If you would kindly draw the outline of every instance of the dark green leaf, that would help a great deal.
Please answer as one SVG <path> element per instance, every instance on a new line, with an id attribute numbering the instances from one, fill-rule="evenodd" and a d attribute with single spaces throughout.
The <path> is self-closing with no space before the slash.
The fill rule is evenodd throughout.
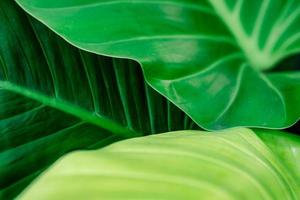
<path id="1" fill-rule="evenodd" d="M 127 60 L 113 59 L 85 52 L 71 46 L 50 31 L 38 22 L 30 18 L 10 0 L 0 0 L 0 7 L 0 159 L 0 199 L 10 199 L 25 187 L 36 176 L 59 157 L 65 153 L 75 149 L 101 147 L 121 139 L 153 133 L 182 129 L 189 129 L 193 124 L 190 119 L 169 102 L 145 85 L 142 75 L 137 63 Z"/>

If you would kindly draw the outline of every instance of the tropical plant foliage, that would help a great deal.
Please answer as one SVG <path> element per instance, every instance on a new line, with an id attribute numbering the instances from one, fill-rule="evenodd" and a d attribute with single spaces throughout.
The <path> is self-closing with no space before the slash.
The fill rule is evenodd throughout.
<path id="1" fill-rule="evenodd" d="M 297 199 L 300 195 L 300 161 L 300 139 L 288 134 L 269 131 L 263 131 L 258 133 L 245 129 L 231 129 L 213 134 L 205 132 L 193 131 L 184 131 L 167 133 L 119 142 L 103 149 L 94 151 L 76 152 L 69 155 L 60 160 L 52 167 L 19 198 L 28 200 L 37 199 L 51 200 L 56 199 L 93 199 L 94 195 L 106 199 L 194 199 L 225 200 L 230 199 L 269 200 L 288 200 Z M 272 151 L 276 144 L 276 151 Z"/>
<path id="2" fill-rule="evenodd" d="M 186 129 L 198 129 L 215 130 L 233 127 L 284 128 L 291 126 L 300 118 L 300 74 L 299 70 L 300 34 L 300 0 L 268 0 L 262 1 L 240 0 L 162 0 L 158 1 L 130 0 L 0 0 L 0 199 L 12 199 L 31 183 L 30 188 L 17 197 L 21 199 L 90 199 L 100 196 L 105 199 L 224 199 L 300 199 L 300 137 L 283 132 L 260 129 L 233 128 L 213 133 Z M 86 150 L 67 155 L 31 184 L 32 180 L 45 171 L 52 163 L 65 154 L 76 149 Z M 133 137 L 141 137 L 112 144 L 117 141 Z M 297 125 L 288 131 L 298 132 Z M 154 136 L 146 135 L 162 133 Z"/>
<path id="3" fill-rule="evenodd" d="M 278 128 L 284 128 L 296 122 L 300 116 L 299 96 L 300 92 L 300 72 L 275 72 L 271 70 L 281 60 L 300 51 L 300 5 L 298 0 L 268 0 L 262 1 L 240 0 L 236 1 L 216 0 L 207 0 L 203 1 L 191 0 L 136 1 L 121 0 L 117 1 L 81 0 L 72 1 L 66 0 L 16 0 L 27 11 L 74 45 L 86 50 L 101 54 L 135 59 L 141 63 L 146 79 L 153 87 L 172 101 L 189 115 L 201 126 L 207 129 L 219 129 L 237 126 L 248 126 Z"/>
<path id="4" fill-rule="evenodd" d="M 71 46 L 38 22 L 27 16 L 12 0 L 1 0 L 0 5 L 0 140 L 0 199 L 8 199 L 19 193 L 31 180 L 63 154 L 74 149 L 85 148 L 98 148 L 121 139 L 167 131 L 196 128 L 195 124 L 181 111 L 144 83 L 140 69 L 136 62 L 99 56 L 79 50 Z"/>

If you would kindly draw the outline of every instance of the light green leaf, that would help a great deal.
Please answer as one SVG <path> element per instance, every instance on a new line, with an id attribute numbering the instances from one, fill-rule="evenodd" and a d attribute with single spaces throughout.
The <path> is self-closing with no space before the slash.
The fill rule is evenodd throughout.
<path id="1" fill-rule="evenodd" d="M 0 199 L 10 200 L 27 185 L 41 172 L 63 154 L 76 149 L 101 147 L 121 139 L 153 133 L 192 128 L 193 124 L 190 119 L 168 101 L 144 84 L 141 72 L 138 66 L 135 62 L 99 56 L 85 52 L 73 47 L 54 34 L 38 22 L 28 17 L 12 0 L 0 0 L 0 7 L 0 160 Z"/>
<path id="2" fill-rule="evenodd" d="M 300 198 L 300 176 L 295 176 L 294 172 L 299 175 L 299 162 L 290 158 L 300 158 L 300 137 L 287 134 L 275 134 L 271 131 L 267 132 L 262 131 L 256 135 L 252 130 L 239 128 L 212 133 L 196 131 L 187 131 L 173 132 L 122 141 L 99 150 L 74 152 L 64 157 L 57 162 L 18 198 L 24 200 L 41 199 L 45 200 L 60 199 L 146 199 L 184 199 L 231 200 L 235 199 L 240 200 L 288 200 Z M 276 143 L 280 145 L 273 148 Z M 286 161 L 290 162 L 287 166 Z"/>
<path id="3" fill-rule="evenodd" d="M 269 71 L 284 59 L 299 52 L 300 48 L 300 4 L 298 0 L 267 0 L 263 1 L 239 0 L 235 1 L 227 0 L 162 0 L 158 1 L 126 0 L 115 1 L 111 0 L 16 0 L 23 9 L 44 23 L 57 33 L 77 47 L 100 54 L 134 59 L 141 63 L 146 79 L 150 85 L 173 102 L 188 114 L 202 127 L 208 129 L 219 129 L 237 126 L 280 128 L 289 126 L 296 122 L 300 116 L 299 96 L 300 80 L 300 72 L 294 72 L 284 73 Z"/>

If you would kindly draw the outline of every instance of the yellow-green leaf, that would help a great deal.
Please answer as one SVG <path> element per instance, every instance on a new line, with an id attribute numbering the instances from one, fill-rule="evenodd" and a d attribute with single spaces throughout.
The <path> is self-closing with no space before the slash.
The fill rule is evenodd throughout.
<path id="1" fill-rule="evenodd" d="M 277 134 L 272 131 L 261 131 L 256 133 L 248 129 L 237 128 L 213 133 L 197 131 L 187 131 L 173 132 L 122 141 L 99 150 L 75 152 L 65 156 L 56 163 L 18 198 L 24 200 L 41 199 L 46 200 L 75 199 L 105 199 L 109 200 L 126 199 L 169 199 L 242 200 L 296 200 L 300 198 L 299 160 L 291 159 L 300 157 L 300 137 L 282 133 Z M 281 144 L 274 147 L 273 144 Z"/>

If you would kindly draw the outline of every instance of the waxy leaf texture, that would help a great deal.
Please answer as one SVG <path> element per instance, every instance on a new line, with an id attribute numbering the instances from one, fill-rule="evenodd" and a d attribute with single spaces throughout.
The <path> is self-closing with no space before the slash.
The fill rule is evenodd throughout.
<path id="1" fill-rule="evenodd" d="M 10 200 L 16 195 L 44 170 L 61 156 L 72 150 L 98 148 L 119 140 L 132 137 L 175 130 L 192 129 L 196 127 L 189 117 L 151 88 L 145 84 L 141 71 L 137 63 L 128 60 L 114 59 L 85 52 L 73 47 L 50 31 L 43 25 L 30 17 L 11 0 L 0 0 L 0 7 L 0 199 Z"/>
<path id="2" fill-rule="evenodd" d="M 295 123 L 300 117 L 300 81 L 300 71 L 291 71 L 277 72 L 272 69 L 283 60 L 300 52 L 300 2 L 296 0 L 232 1 L 218 0 L 162 0 L 156 1 L 134 0 L 42 0 L 16 0 L 22 8 L 45 24 L 58 34 L 74 45 L 85 50 L 104 55 L 134 59 L 141 64 L 146 79 L 150 85 L 173 102 L 202 127 L 211 130 L 240 126 L 274 128 L 285 128 Z"/>

